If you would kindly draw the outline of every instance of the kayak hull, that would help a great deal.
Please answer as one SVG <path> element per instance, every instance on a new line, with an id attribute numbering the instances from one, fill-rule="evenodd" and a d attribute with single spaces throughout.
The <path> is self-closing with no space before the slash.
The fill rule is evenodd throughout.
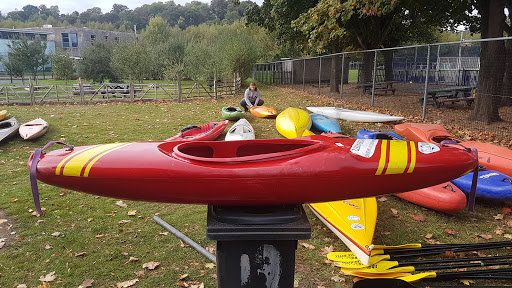
<path id="1" fill-rule="evenodd" d="M 244 116 L 244 112 L 238 107 L 223 107 L 221 112 L 224 119 L 232 121 L 236 121 L 243 117 Z"/>
<path id="2" fill-rule="evenodd" d="M 394 194 L 398 197 L 420 206 L 433 210 L 446 213 L 455 213 L 464 209 L 467 203 L 466 196 L 459 188 L 449 182 L 444 183 L 425 188 L 403 193 Z"/>
<path id="3" fill-rule="evenodd" d="M 290 139 L 305 136 L 313 134 L 308 130 L 311 128 L 312 122 L 310 117 L 308 113 L 304 110 L 290 107 L 283 111 L 277 116 L 276 121 L 276 127 L 279 133 L 285 137 Z"/>
<path id="4" fill-rule="evenodd" d="M 199 126 L 190 126 L 183 128 L 179 134 L 163 141 L 167 142 L 172 141 L 209 141 L 214 140 L 220 136 L 228 125 L 229 121 L 227 120 L 220 122 L 212 122 Z"/>
<path id="5" fill-rule="evenodd" d="M 7 114 L 7 110 L 1 110 L 0 113 L 0 121 L 4 120 Z"/>
<path id="6" fill-rule="evenodd" d="M 332 118 L 358 122 L 387 122 L 400 121 L 404 119 L 404 117 L 390 115 L 373 112 L 354 110 L 347 109 L 335 107 L 305 107 L 311 112 L 320 114 L 332 117 Z"/>
<path id="7" fill-rule="evenodd" d="M 476 197 L 492 200 L 511 201 L 512 199 L 512 178 L 502 173 L 493 170 L 481 169 L 478 174 L 478 181 L 476 191 Z M 453 180 L 451 182 L 465 193 L 469 194 L 471 187 L 473 175 L 473 172 L 472 172 Z"/>
<path id="8" fill-rule="evenodd" d="M 356 135 L 356 138 L 361 139 L 374 139 L 393 140 L 405 140 L 405 139 L 394 133 L 390 132 L 381 132 L 368 130 L 364 129 L 365 130 L 359 130 Z"/>
<path id="9" fill-rule="evenodd" d="M 326 132 L 341 133 L 341 128 L 337 120 L 331 117 L 325 115 L 314 113 L 313 113 L 309 115 L 311 118 L 312 123 L 312 127 L 322 132 Z"/>
<path id="10" fill-rule="evenodd" d="M 38 118 L 21 125 L 18 130 L 21 137 L 25 140 L 31 140 L 36 139 L 44 135 L 47 131 L 49 127 L 48 123 L 42 119 Z"/>
<path id="11" fill-rule="evenodd" d="M 51 185 L 107 197 L 158 202 L 223 205 L 273 205 L 311 203 L 369 197 L 385 194 L 399 193 L 431 186 L 459 177 L 476 167 L 477 161 L 474 153 L 452 147 L 432 145 L 436 147 L 435 152 L 424 153 L 421 145 L 415 142 L 361 139 L 339 139 L 316 135 L 294 139 L 261 139 L 237 141 L 190 141 L 122 143 L 75 147 L 73 151 L 62 149 L 50 151 L 41 156 L 36 168 L 38 180 Z M 244 189 L 230 188 L 228 182 L 244 183 Z"/>
<path id="12" fill-rule="evenodd" d="M 250 113 L 254 116 L 261 118 L 273 118 L 277 116 L 277 111 L 276 109 L 272 107 L 262 106 L 254 106 L 250 108 Z"/>
<path id="13" fill-rule="evenodd" d="M 479 159 L 479 164 L 489 169 L 498 171 L 512 177 L 512 150 L 499 146 L 487 143 L 472 141 L 463 141 L 454 137 L 441 125 L 435 124 L 405 123 L 403 124 L 395 125 L 395 132 L 405 138 L 412 141 L 422 141 L 432 143 L 439 143 L 444 140 L 452 140 L 461 144 L 467 147 L 472 147 L 478 149 Z"/>
<path id="14" fill-rule="evenodd" d="M 238 120 L 228 131 L 225 138 L 225 141 L 229 141 L 248 140 L 255 139 L 255 133 L 253 128 L 251 124 L 244 118 Z"/>
<path id="15" fill-rule="evenodd" d="M 19 124 L 17 120 L 13 117 L 3 121 L 0 121 L 0 141 L 7 139 L 13 136 L 17 133 L 19 128 Z"/>
<path id="16" fill-rule="evenodd" d="M 373 246 L 373 240 L 377 218 L 377 204 L 375 196 L 370 198 L 354 199 L 339 201 L 320 203 L 309 204 L 309 206 L 314 213 L 334 234 L 338 236 L 357 257 L 365 265 L 369 263 L 371 254 L 371 250 Z"/>

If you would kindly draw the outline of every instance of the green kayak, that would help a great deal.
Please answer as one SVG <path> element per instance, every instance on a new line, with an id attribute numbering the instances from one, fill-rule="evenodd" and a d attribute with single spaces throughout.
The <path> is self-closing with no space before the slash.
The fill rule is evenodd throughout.
<path id="1" fill-rule="evenodd" d="M 222 114 L 223 118 L 228 120 L 235 121 L 243 117 L 244 116 L 244 112 L 238 107 L 223 107 L 222 110 Z"/>

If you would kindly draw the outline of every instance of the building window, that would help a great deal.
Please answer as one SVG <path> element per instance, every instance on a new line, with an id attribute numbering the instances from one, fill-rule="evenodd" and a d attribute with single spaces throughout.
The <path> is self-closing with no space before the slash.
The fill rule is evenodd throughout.
<path id="1" fill-rule="evenodd" d="M 116 36 L 114 39 L 115 44 L 116 43 L 119 43 L 119 37 Z"/>
<path id="2" fill-rule="evenodd" d="M 77 33 L 62 33 L 62 37 L 63 47 L 66 48 L 73 48 L 78 47 L 78 37 Z"/>
<path id="3" fill-rule="evenodd" d="M 90 35 L 90 38 L 91 42 L 94 42 L 96 38 L 96 35 Z"/>

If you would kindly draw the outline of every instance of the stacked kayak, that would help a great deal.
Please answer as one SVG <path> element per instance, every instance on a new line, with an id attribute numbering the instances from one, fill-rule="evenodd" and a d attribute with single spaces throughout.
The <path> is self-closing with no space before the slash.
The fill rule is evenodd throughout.
<path id="1" fill-rule="evenodd" d="M 254 116 L 261 118 L 272 118 L 277 116 L 277 112 L 275 108 L 271 107 L 263 106 L 255 106 L 250 108 L 250 113 Z"/>
<path id="2" fill-rule="evenodd" d="M 446 213 L 454 213 L 463 210 L 466 205 L 466 197 L 464 193 L 454 185 L 449 182 L 445 182 L 437 185 L 403 193 L 394 194 L 398 197 L 420 206 Z M 405 140 L 398 135 L 394 133 L 381 132 L 368 130 L 359 130 L 357 133 L 357 138 L 362 139 L 378 139 Z"/>
<path id="3" fill-rule="evenodd" d="M 239 120 L 228 130 L 228 131 L 225 138 L 226 141 L 245 140 L 255 139 L 255 133 L 253 128 L 251 124 L 244 118 L 243 118 Z"/>
<path id="4" fill-rule="evenodd" d="M 312 123 L 311 119 L 308 113 L 304 110 L 290 107 L 283 111 L 277 116 L 276 121 L 276 127 L 279 133 L 287 138 L 293 138 L 311 135 L 314 135 L 310 130 Z"/>
<path id="5" fill-rule="evenodd" d="M 184 128 L 180 130 L 180 133 L 163 141 L 205 141 L 214 140 L 221 135 L 227 126 L 230 121 L 226 120 L 222 122 L 212 122 L 199 126 L 189 126 Z"/>
<path id="6" fill-rule="evenodd" d="M 321 203 L 309 204 L 309 206 L 314 213 L 334 234 L 338 236 L 357 257 L 362 263 L 367 264 L 370 259 L 371 250 L 373 246 L 373 239 L 377 218 L 377 204 L 375 196 L 369 198 L 355 199 Z"/>
<path id="7" fill-rule="evenodd" d="M 17 120 L 13 117 L 3 121 L 0 121 L 0 142 L 5 139 L 7 139 L 11 137 L 17 133 L 19 128 L 19 124 Z"/>
<path id="8" fill-rule="evenodd" d="M 442 125 L 431 124 L 405 123 L 403 124 L 395 125 L 395 132 L 405 138 L 412 141 L 422 141 L 432 143 L 440 143 L 445 140 L 451 140 L 459 143 L 467 147 L 472 147 L 478 149 L 479 163 L 484 167 L 512 176 L 512 150 L 499 146 L 491 144 L 473 141 L 463 141 L 452 136 Z"/>
<path id="9" fill-rule="evenodd" d="M 404 192 L 431 186 L 456 178 L 477 166 L 477 160 L 474 152 L 442 145 L 428 144 L 436 147 L 432 153 L 422 153 L 415 142 L 364 139 L 341 139 L 316 135 L 293 139 L 263 139 L 232 141 L 186 141 L 123 143 L 82 146 L 72 149 L 58 149 L 46 152 L 38 159 L 29 159 L 29 168 L 33 165 L 37 179 L 51 185 L 102 196 L 143 201 L 221 205 L 274 205 L 324 202 L 369 197 L 385 194 Z M 230 189 L 227 180 L 244 184 L 244 189 Z"/>
<path id="10" fill-rule="evenodd" d="M 21 137 L 25 140 L 32 140 L 40 137 L 44 135 L 47 131 L 49 127 L 49 124 L 41 118 L 38 118 L 23 124 L 19 127 L 19 133 Z"/>
<path id="11" fill-rule="evenodd" d="M 476 197 L 490 200 L 505 201 L 512 201 L 512 178 L 502 173 L 484 168 L 480 168 L 478 174 L 478 181 L 476 189 Z M 471 172 L 452 181 L 452 183 L 464 192 L 468 194 L 471 188 L 472 180 L 474 172 Z"/>
<path id="12" fill-rule="evenodd" d="M 4 120 L 7 114 L 7 111 L 5 110 L 1 110 L 0 113 L 0 121 Z"/>
<path id="13" fill-rule="evenodd" d="M 221 112 L 224 119 L 228 120 L 235 121 L 243 117 L 244 116 L 244 112 L 238 107 L 223 107 Z"/>
<path id="14" fill-rule="evenodd" d="M 320 114 L 314 113 L 313 113 L 309 115 L 311 119 L 312 123 L 312 127 L 322 132 L 326 132 L 341 133 L 341 128 L 337 120 L 331 117 Z"/>
<path id="15" fill-rule="evenodd" d="M 386 122 L 399 121 L 404 119 L 404 117 L 390 115 L 373 112 L 354 110 L 347 109 L 335 107 L 306 107 L 309 111 L 339 119 L 350 121 L 363 122 Z"/>

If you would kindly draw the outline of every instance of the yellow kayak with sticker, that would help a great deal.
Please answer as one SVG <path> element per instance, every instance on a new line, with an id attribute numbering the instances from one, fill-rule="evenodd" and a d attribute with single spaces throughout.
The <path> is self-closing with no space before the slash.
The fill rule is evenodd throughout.
<path id="1" fill-rule="evenodd" d="M 373 240 L 375 228 L 377 220 L 377 202 L 375 197 L 364 198 L 320 203 L 308 204 L 315 215 L 338 237 L 343 241 L 346 245 L 357 257 L 365 266 L 370 261 L 371 251 L 373 247 Z"/>
<path id="2" fill-rule="evenodd" d="M 312 120 L 307 112 L 301 109 L 290 107 L 283 111 L 277 116 L 276 121 L 276 127 L 280 134 L 287 138 L 294 138 L 298 137 L 314 135 L 310 130 L 312 124 Z"/>

